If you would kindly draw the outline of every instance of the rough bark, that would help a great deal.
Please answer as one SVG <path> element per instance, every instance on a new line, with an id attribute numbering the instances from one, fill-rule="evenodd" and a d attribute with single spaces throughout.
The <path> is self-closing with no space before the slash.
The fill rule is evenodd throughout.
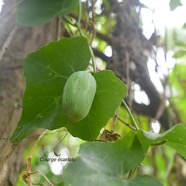
<path id="1" fill-rule="evenodd" d="M 10 137 L 17 125 L 17 123 L 20 117 L 23 92 L 24 92 L 25 82 L 22 69 L 22 65 L 24 57 L 30 52 L 35 50 L 52 40 L 55 40 L 57 35 L 56 28 L 56 21 L 46 25 L 33 28 L 27 28 L 16 25 L 15 14 L 15 9 L 16 5 L 14 0 L 6 0 L 3 9 L 3 11 L 0 15 L 0 20 L 1 24 L 0 31 L 0 40 L 1 52 L 5 48 L 5 52 L 0 62 L 0 151 L 1 149 L 0 158 L 0 185 L 7 186 L 16 185 L 17 180 L 19 172 L 23 165 L 22 155 L 25 148 L 29 141 L 25 140 L 17 146 L 16 145 L 12 146 L 9 141 Z M 3 45 L 7 42 L 7 38 L 12 40 L 11 41 L 10 44 L 3 48 Z M 14 28 L 15 33 L 11 39 L 10 34 Z"/>

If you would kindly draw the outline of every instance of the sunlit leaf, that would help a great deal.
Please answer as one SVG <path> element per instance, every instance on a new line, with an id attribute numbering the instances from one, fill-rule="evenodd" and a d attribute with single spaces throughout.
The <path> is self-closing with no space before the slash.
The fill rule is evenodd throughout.
<path id="1" fill-rule="evenodd" d="M 186 158 L 186 128 L 185 126 L 181 124 L 178 124 L 176 125 L 167 131 L 161 134 L 158 134 L 144 131 L 140 130 L 137 134 L 138 138 L 142 145 L 145 152 L 151 145 L 157 145 L 166 144 L 174 149 L 184 157 Z"/>
<path id="2" fill-rule="evenodd" d="M 186 27 L 186 23 L 183 23 L 185 24 L 181 27 L 185 29 Z"/>
<path id="3" fill-rule="evenodd" d="M 186 47 L 186 42 L 182 41 L 176 41 L 175 44 L 180 47 Z"/>
<path id="4" fill-rule="evenodd" d="M 173 56 L 175 58 L 180 58 L 186 56 L 186 50 L 180 50 L 176 52 L 175 53 Z"/>

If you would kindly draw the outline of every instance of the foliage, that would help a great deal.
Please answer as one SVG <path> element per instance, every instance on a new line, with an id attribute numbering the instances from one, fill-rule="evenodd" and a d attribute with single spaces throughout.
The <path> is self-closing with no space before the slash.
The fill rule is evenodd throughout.
<path id="1" fill-rule="evenodd" d="M 81 145 L 76 161 L 68 164 L 62 175 L 63 182 L 73 185 L 91 185 L 106 185 L 113 186 L 118 185 L 135 186 L 133 185 L 145 186 L 149 185 L 149 181 L 153 186 L 160 186 L 163 184 L 154 177 L 145 175 L 137 176 L 133 173 L 140 168 L 148 150 L 152 146 L 159 146 L 164 144 L 172 148 L 186 159 L 186 142 L 185 137 L 186 133 L 186 129 L 184 125 L 178 124 L 162 134 L 157 134 L 147 131 L 139 127 L 127 105 L 123 99 L 127 92 L 127 87 L 112 71 L 108 70 L 97 71 L 94 55 L 90 46 L 91 39 L 91 35 L 86 29 L 82 30 L 80 26 L 81 16 L 81 2 L 76 0 L 70 1 L 44 1 L 40 0 L 28 1 L 24 0 L 17 8 L 17 18 L 19 23 L 28 26 L 34 26 L 48 22 L 55 16 L 61 16 L 66 21 L 66 25 L 72 33 L 71 27 L 75 27 L 80 35 L 70 38 L 63 38 L 59 41 L 53 42 L 28 55 L 24 61 L 24 70 L 26 81 L 26 88 L 23 100 L 23 110 L 21 118 L 16 129 L 11 138 L 11 142 L 14 143 L 24 138 L 33 131 L 39 128 L 43 128 L 51 130 L 58 129 L 65 127 L 72 136 L 88 141 Z M 73 123 L 66 115 L 62 107 L 62 95 L 65 84 L 70 75 L 79 71 L 86 71 L 89 69 L 95 79 L 97 88 L 95 96 L 88 115 L 77 123 Z M 108 127 L 111 118 L 117 124 L 117 118 L 123 110 L 123 106 L 125 110 L 122 115 L 129 113 L 131 125 L 126 122 L 125 118 L 119 120 L 131 129 L 124 136 L 121 130 L 120 134 L 110 132 L 110 135 L 116 136 L 121 139 L 110 142 L 101 142 L 99 136 L 101 130 L 107 125 Z M 77 4 L 79 7 L 78 18 L 76 23 L 71 22 L 66 16 L 73 17 L 70 13 L 77 8 Z M 174 57 L 179 58 L 185 55 L 184 50 L 176 52 Z M 179 1 L 175 4 L 170 0 L 170 7 L 173 11 L 180 3 Z M 104 50 L 105 45 L 101 42 L 100 50 Z M 103 21 L 108 22 L 108 18 L 100 17 Z M 105 6 L 109 8 L 110 4 L 105 2 Z M 85 31 L 87 37 L 82 36 Z M 104 34 L 106 28 L 102 27 Z M 119 107 L 123 104 L 122 108 Z"/>
<path id="2" fill-rule="evenodd" d="M 17 17 L 18 23 L 28 26 L 36 26 L 34 25 L 42 24 L 47 22 L 51 19 L 58 15 L 63 16 L 69 13 L 77 7 L 78 3 L 78 1 L 76 0 L 72 0 L 70 1 L 66 0 L 60 1 L 62 0 L 56 0 L 52 1 L 48 0 L 31 0 L 33 1 L 26 0 L 28 1 L 25 0 L 17 6 Z"/>
<path id="3" fill-rule="evenodd" d="M 11 138 L 11 142 L 15 142 L 23 138 L 37 128 L 46 128 L 51 130 L 65 126 L 69 130 L 71 134 L 86 140 L 94 140 L 99 134 L 100 129 L 105 126 L 109 118 L 111 118 L 120 103 L 126 92 L 126 87 L 112 72 L 107 70 L 95 73 L 94 75 L 97 85 L 96 95 L 89 113 L 87 117 L 75 124 L 67 117 L 62 108 L 62 95 L 64 86 L 69 76 L 75 72 L 85 70 L 88 66 L 90 58 L 90 53 L 86 39 L 82 37 L 76 37 L 78 38 L 64 39 L 58 42 L 54 42 L 29 55 L 25 60 L 24 66 L 25 72 L 25 76 L 27 80 L 27 85 L 24 96 L 23 103 L 23 112 L 17 128 Z"/>
<path id="4" fill-rule="evenodd" d="M 179 0 L 170 0 L 169 6 L 170 6 L 171 11 L 175 10 L 177 7 L 182 5 L 181 1 Z"/>

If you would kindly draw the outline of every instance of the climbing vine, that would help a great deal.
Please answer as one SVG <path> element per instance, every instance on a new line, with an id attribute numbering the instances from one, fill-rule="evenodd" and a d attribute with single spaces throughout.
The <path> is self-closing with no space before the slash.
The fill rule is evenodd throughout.
<path id="1" fill-rule="evenodd" d="M 54 41 L 34 52 L 26 56 L 23 66 L 26 80 L 26 87 L 23 99 L 23 109 L 21 118 L 11 138 L 11 143 L 16 143 L 29 135 L 30 133 L 39 128 L 43 128 L 49 130 L 59 129 L 64 127 L 72 136 L 80 138 L 87 142 L 81 145 L 76 161 L 69 163 L 62 174 L 62 178 L 64 182 L 75 186 L 79 185 L 84 186 L 104 185 L 133 186 L 133 185 L 146 186 L 150 183 L 154 186 L 160 186 L 163 184 L 155 178 L 149 175 L 135 176 L 135 171 L 140 166 L 146 155 L 148 149 L 152 146 L 166 145 L 171 147 L 184 157 L 186 157 L 186 140 L 184 139 L 186 134 L 186 129 L 183 124 L 178 124 L 167 131 L 160 134 L 153 133 L 138 126 L 138 123 L 124 100 L 124 98 L 127 93 L 127 87 L 111 70 L 98 70 L 95 57 L 91 46 L 94 40 L 95 30 L 94 25 L 95 23 L 94 10 L 92 10 L 92 32 L 86 28 L 85 20 L 82 21 L 82 8 L 81 1 L 73 0 L 52 0 L 39 1 L 37 0 L 27 1 L 25 0 L 17 6 L 17 19 L 19 24 L 27 26 L 33 26 L 46 23 L 55 17 L 62 18 L 68 31 L 71 33 L 68 38 L 64 37 L 58 41 Z M 113 130 L 104 130 L 101 135 L 100 133 L 112 117 L 115 125 L 118 119 L 131 130 L 123 136 L 114 131 L 115 127 L 113 125 Z M 92 86 L 91 81 L 86 85 L 87 78 L 81 79 L 79 71 L 88 73 L 92 77 L 95 82 L 95 95 L 85 94 L 87 87 Z M 32 174 L 41 172 L 31 170 L 32 158 L 33 151 L 28 158 L 27 170 L 23 176 L 24 181 L 29 185 L 33 184 L 31 177 Z M 126 123 L 124 118 L 119 117 L 120 108 L 124 108 L 131 119 L 131 124 Z M 67 94 L 64 96 L 64 88 L 68 80 L 76 73 L 76 79 L 69 85 Z M 73 97 L 68 97 L 68 106 L 62 106 L 66 98 L 71 95 Z M 46 177 L 46 181 L 51 185 L 53 184 Z M 82 82 L 82 85 L 74 83 L 79 79 L 78 83 Z M 82 30 L 81 24 L 85 24 Z M 89 102 L 88 107 L 85 101 Z M 74 100 L 74 95 L 78 96 Z"/>

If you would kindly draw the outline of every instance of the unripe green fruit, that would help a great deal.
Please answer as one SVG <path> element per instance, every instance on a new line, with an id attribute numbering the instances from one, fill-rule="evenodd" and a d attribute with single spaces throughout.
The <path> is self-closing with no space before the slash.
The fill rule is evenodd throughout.
<path id="1" fill-rule="evenodd" d="M 68 78 L 63 91 L 62 104 L 64 111 L 67 115 L 69 119 L 75 123 L 85 118 L 88 114 L 90 110 L 96 91 L 96 82 L 93 76 L 89 73 L 85 71 L 79 71 L 74 73 Z"/>

